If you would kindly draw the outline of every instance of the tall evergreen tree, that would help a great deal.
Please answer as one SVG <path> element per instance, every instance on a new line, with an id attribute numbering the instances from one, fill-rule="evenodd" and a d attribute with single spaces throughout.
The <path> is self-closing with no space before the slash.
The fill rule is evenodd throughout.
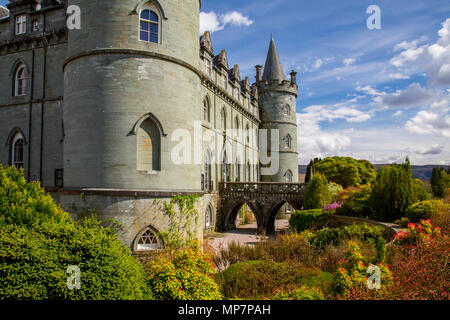
<path id="1" fill-rule="evenodd" d="M 313 160 L 310 160 L 309 164 L 308 164 L 306 172 L 305 183 L 308 183 L 311 179 L 313 174 L 313 170 L 314 164 Z"/>
<path id="2" fill-rule="evenodd" d="M 412 204 L 417 201 L 417 197 L 414 179 L 412 173 L 409 159 L 406 159 L 404 164 L 394 164 L 389 167 L 379 169 L 373 187 L 370 202 L 374 216 L 380 219 L 387 220 L 394 220 L 404 216 L 407 208 Z"/>

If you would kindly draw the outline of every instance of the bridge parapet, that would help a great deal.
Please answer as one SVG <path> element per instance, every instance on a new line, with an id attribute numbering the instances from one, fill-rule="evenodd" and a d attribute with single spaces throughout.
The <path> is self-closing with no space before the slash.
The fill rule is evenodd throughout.
<path id="1" fill-rule="evenodd" d="M 223 183 L 219 183 L 219 193 L 224 196 L 228 193 L 251 193 L 255 195 L 275 194 L 279 194 L 290 195 L 294 197 L 298 195 L 303 195 L 306 188 L 306 184 L 302 183 L 281 183 L 259 182 L 227 182 Z"/>

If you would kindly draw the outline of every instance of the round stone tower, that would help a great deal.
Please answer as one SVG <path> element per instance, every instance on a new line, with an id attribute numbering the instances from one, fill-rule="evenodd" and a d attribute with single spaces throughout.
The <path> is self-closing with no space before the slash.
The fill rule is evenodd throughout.
<path id="1" fill-rule="evenodd" d="M 135 190 L 180 192 L 201 190 L 201 164 L 194 164 L 192 155 L 190 160 L 173 159 L 172 151 L 181 141 L 172 141 L 172 135 L 178 128 L 192 135 L 184 141 L 193 141 L 194 125 L 202 117 L 201 84 L 198 72 L 199 56 L 199 22 L 200 0 L 151 0 L 145 1 L 123 0 L 94 1 L 90 0 L 68 0 L 68 6 L 75 5 L 81 9 L 81 28 L 69 30 L 67 59 L 64 64 L 64 183 L 65 187 L 79 189 L 86 188 L 130 191 Z"/>
<path id="2" fill-rule="evenodd" d="M 268 170 L 273 172 L 270 175 L 264 174 L 264 164 L 261 169 L 261 181 L 266 182 L 298 182 L 298 160 L 297 137 L 296 108 L 296 100 L 298 93 L 298 87 L 296 81 L 296 73 L 292 71 L 290 81 L 286 80 L 273 37 L 271 38 L 270 44 L 263 75 L 261 75 L 261 66 L 257 66 L 257 84 L 259 99 L 261 126 L 260 130 L 267 130 L 268 143 L 267 148 L 269 156 L 272 158 L 272 166 L 275 170 Z M 278 144 L 271 142 L 271 137 L 275 138 L 278 134 L 279 139 Z M 263 141 L 260 140 L 260 152 L 264 153 Z M 276 165 L 275 157 L 278 157 L 278 170 L 276 170 Z"/>

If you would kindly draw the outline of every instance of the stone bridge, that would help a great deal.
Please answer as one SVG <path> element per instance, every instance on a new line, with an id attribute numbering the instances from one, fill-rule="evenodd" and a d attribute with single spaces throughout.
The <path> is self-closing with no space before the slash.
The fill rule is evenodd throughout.
<path id="1" fill-rule="evenodd" d="M 273 234 L 275 231 L 275 220 L 278 213 L 285 203 L 289 203 L 294 209 L 298 210 L 302 208 L 303 204 L 303 198 L 306 188 L 306 184 L 292 183 L 238 182 L 219 183 L 219 194 L 221 198 L 217 213 L 216 227 L 217 231 L 222 232 L 234 229 L 237 216 L 242 206 L 246 204 L 250 207 L 253 212 L 257 222 L 257 233 L 262 235 L 267 234 Z"/>

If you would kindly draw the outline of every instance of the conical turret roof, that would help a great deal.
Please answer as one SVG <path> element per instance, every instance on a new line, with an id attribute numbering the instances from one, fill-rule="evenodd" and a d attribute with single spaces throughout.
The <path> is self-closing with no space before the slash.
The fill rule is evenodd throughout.
<path id="1" fill-rule="evenodd" d="M 267 81 L 276 80 L 281 80 L 279 81 L 285 80 L 285 76 L 275 44 L 274 40 L 272 35 L 271 39 L 268 53 L 265 65 L 262 79 Z"/>

